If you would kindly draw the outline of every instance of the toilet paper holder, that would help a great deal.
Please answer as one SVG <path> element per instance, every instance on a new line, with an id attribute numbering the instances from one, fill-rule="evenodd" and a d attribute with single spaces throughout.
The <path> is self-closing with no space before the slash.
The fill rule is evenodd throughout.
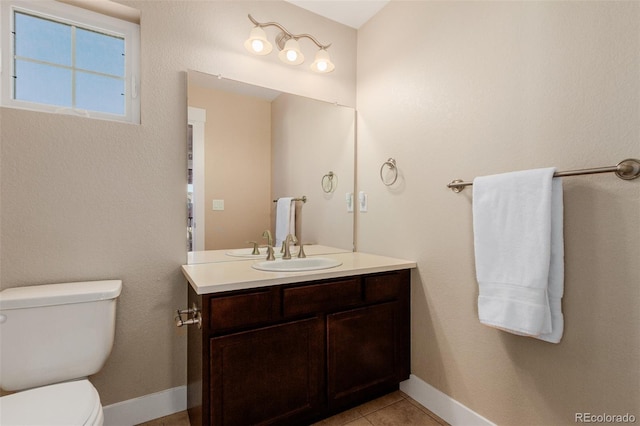
<path id="1" fill-rule="evenodd" d="M 187 325 L 191 325 L 196 324 L 200 330 L 202 327 L 202 316 L 201 312 L 198 308 L 194 302 L 192 307 L 187 309 L 182 310 L 178 309 L 176 311 L 175 323 L 177 327 L 181 327 Z M 187 315 L 187 319 L 183 319 L 182 315 Z"/>

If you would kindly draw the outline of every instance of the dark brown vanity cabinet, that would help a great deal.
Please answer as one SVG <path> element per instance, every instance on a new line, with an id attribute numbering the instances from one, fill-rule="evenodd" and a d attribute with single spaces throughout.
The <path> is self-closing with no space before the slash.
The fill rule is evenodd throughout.
<path id="1" fill-rule="evenodd" d="M 202 312 L 202 329 L 192 326 L 188 330 L 188 397 L 189 416 L 192 425 L 228 425 L 239 426 L 263 424 L 304 425 L 398 388 L 399 381 L 409 378 L 409 308 L 410 276 L 409 269 L 382 273 L 197 296 L 189 286 L 189 305 L 195 304 Z"/>

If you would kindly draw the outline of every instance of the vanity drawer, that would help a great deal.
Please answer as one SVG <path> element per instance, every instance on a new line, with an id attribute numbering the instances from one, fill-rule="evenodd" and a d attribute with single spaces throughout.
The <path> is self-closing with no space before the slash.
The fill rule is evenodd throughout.
<path id="1" fill-rule="evenodd" d="M 279 303 L 278 292 L 272 288 L 267 288 L 246 293 L 210 298 L 210 305 L 211 313 L 210 326 L 212 331 L 217 331 L 259 324 L 271 321 L 277 318 L 279 311 Z"/>
<path id="2" fill-rule="evenodd" d="M 364 287 L 365 299 L 367 302 L 371 302 L 389 300 L 398 298 L 401 294 L 403 290 L 403 283 L 408 282 L 408 275 L 405 271 L 364 277 Z"/>
<path id="3" fill-rule="evenodd" d="M 342 280 L 283 289 L 283 312 L 285 316 L 334 310 L 340 308 L 354 305 L 362 302 L 362 293 L 361 282 L 359 278 L 354 278 Z"/>

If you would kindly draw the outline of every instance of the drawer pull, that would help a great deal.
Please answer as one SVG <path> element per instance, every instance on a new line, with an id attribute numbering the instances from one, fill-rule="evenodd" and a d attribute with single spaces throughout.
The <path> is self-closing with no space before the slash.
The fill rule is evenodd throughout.
<path id="1" fill-rule="evenodd" d="M 175 322 L 177 327 L 181 327 L 185 325 L 190 325 L 197 324 L 199 329 L 202 327 L 202 316 L 201 312 L 194 303 L 191 309 L 179 310 L 181 309 L 175 310 L 177 314 L 175 318 Z M 186 319 L 182 319 L 182 315 L 186 315 L 191 318 Z"/>

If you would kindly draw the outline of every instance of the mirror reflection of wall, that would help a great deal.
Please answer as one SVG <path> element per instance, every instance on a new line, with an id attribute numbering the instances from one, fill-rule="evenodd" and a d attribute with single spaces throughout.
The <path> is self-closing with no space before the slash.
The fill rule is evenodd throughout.
<path id="1" fill-rule="evenodd" d="M 204 218 L 196 218 L 201 225 L 204 219 L 204 246 L 200 249 L 207 250 L 247 247 L 246 241 L 256 240 L 264 230 L 270 228 L 271 203 L 269 198 L 271 191 L 271 147 L 270 136 L 271 116 L 269 100 L 190 84 L 189 89 L 189 105 L 206 111 L 204 155 L 204 200 L 195 199 L 195 204 L 201 201 Z"/>
<path id="2" fill-rule="evenodd" d="M 304 243 L 324 245 L 349 250 L 353 250 L 354 214 L 347 212 L 345 193 L 354 192 L 355 111 L 350 108 L 279 92 L 194 71 L 189 71 L 188 103 L 190 116 L 194 111 L 201 111 L 206 120 L 204 124 L 203 173 L 200 197 L 194 168 L 193 207 L 195 221 L 193 250 L 213 250 L 248 247 L 247 241 L 257 241 L 263 245 L 260 236 L 266 228 L 274 232 L 275 216 L 275 199 L 287 196 L 298 197 L 307 196 L 307 204 L 298 203 L 299 235 Z M 338 185 L 334 192 L 326 193 L 322 187 L 322 178 L 329 170 L 336 174 Z M 197 141 L 194 141 L 193 165 L 199 162 Z"/>
<path id="3" fill-rule="evenodd" d="M 272 130 L 272 151 L 273 155 L 272 194 L 274 199 L 289 195 L 307 195 L 308 201 L 302 207 L 302 233 L 303 241 L 352 250 L 354 239 L 353 231 L 354 223 L 353 213 L 348 213 L 345 194 L 354 192 L 355 132 L 355 113 L 353 109 L 289 94 L 282 94 L 272 102 L 273 123 Z M 334 173 L 336 183 L 333 192 L 324 192 L 323 177 L 330 171 Z"/>

